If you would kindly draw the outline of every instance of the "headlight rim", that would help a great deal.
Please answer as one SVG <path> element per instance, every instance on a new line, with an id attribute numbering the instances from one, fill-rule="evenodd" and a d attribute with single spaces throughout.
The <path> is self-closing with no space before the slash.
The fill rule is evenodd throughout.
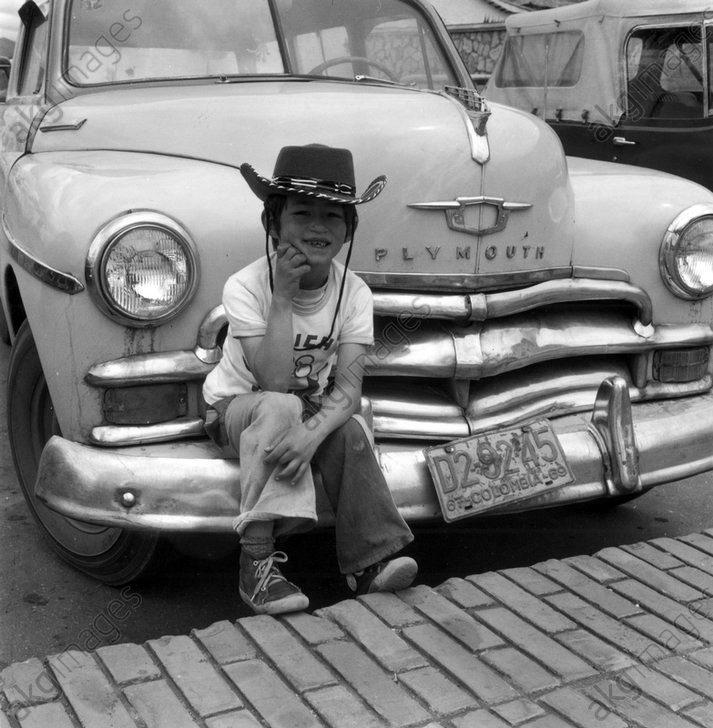
<path id="1" fill-rule="evenodd" d="M 687 229 L 701 220 L 708 218 L 713 220 L 713 203 L 697 203 L 679 213 L 669 225 L 663 238 L 659 252 L 659 268 L 662 279 L 671 292 L 678 297 L 686 300 L 695 301 L 704 299 L 713 295 L 713 284 L 705 291 L 696 290 L 689 287 L 681 279 L 676 261 L 676 252 L 679 244 Z"/>
<path id="2" fill-rule="evenodd" d="M 198 287 L 200 276 L 200 269 L 198 253 L 192 237 L 185 227 L 174 218 L 164 213 L 148 209 L 136 209 L 121 213 L 98 229 L 90 244 L 85 265 L 85 275 L 89 292 L 100 311 L 114 322 L 134 328 L 153 328 L 164 324 L 176 318 L 191 302 Z M 179 301 L 164 313 L 147 318 L 136 316 L 118 309 L 107 289 L 104 264 L 115 243 L 128 233 L 141 228 L 160 230 L 168 233 L 177 240 L 186 256 L 189 270 L 188 286 Z"/>

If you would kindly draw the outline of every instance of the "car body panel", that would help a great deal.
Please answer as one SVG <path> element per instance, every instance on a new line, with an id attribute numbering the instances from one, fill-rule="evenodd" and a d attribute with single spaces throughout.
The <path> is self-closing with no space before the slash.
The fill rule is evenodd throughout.
<path id="1" fill-rule="evenodd" d="M 442 24 L 428 4 L 411 0 L 403 6 L 426 21 L 460 87 L 424 89 L 383 79 L 278 73 L 72 85 L 63 64 L 69 2 L 50 3 L 45 86 L 25 95 L 17 93 L 20 68 L 14 64 L 0 137 L 2 204 L 0 296 L 12 339 L 25 318 L 34 337 L 60 434 L 50 439 L 39 462 L 35 495 L 67 518 L 129 529 L 225 531 L 231 528 L 240 464 L 209 442 L 203 429 L 202 380 L 219 359 L 226 324 L 220 293 L 229 274 L 264 254 L 261 207 L 236 168 L 245 161 L 267 175 L 282 145 L 320 142 L 353 150 L 360 189 L 381 173 L 389 177 L 386 189 L 362 213 L 350 265 L 374 291 L 376 340 L 367 360 L 361 412 L 398 507 L 411 520 L 438 518 L 441 511 L 423 450 L 440 443 L 548 418 L 576 477 L 573 484 L 498 509 L 502 512 L 636 494 L 655 485 L 713 468 L 711 400 L 713 300 L 708 293 L 692 300 L 675 293 L 661 268 L 659 250 L 675 223 L 690 213 L 695 220 L 713 217 L 713 193 L 700 185 L 663 173 L 566 156 L 551 126 L 531 114 L 479 98 Z M 107 230 L 127 219 L 153 231 L 157 216 L 179 227 L 196 259 L 191 301 L 168 320 L 126 320 L 103 299 Z M 330 0 L 303 22 L 314 23 L 352 6 Z M 24 12 L 28 29 L 45 18 L 29 1 Z"/>

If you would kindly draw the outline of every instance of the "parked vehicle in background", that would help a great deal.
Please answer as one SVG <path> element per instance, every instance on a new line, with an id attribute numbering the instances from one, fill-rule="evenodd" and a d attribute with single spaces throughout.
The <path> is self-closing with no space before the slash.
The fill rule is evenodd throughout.
<path id="1" fill-rule="evenodd" d="M 568 154 L 653 168 L 678 174 L 713 189 L 713 7 L 704 0 L 589 0 L 566 7 L 511 16 L 506 20 L 507 41 L 484 94 L 489 100 L 509 104 L 545 119 L 558 134 Z"/>
<path id="2" fill-rule="evenodd" d="M 0 298 L 12 348 L 8 377 L 8 434 L 20 483 L 35 518 L 59 556 L 107 583 L 125 583 L 146 571 L 162 536 L 231 532 L 240 468 L 204 436 L 201 384 L 219 358 L 227 326 L 220 295 L 227 276 L 264 253 L 260 206 L 236 167 L 247 160 L 259 170 L 271 170 L 280 147 L 318 142 L 353 150 L 359 189 L 380 173 L 389 183 L 361 219 L 350 264 L 374 292 L 377 340 L 367 363 L 362 410 L 373 432 L 376 453 L 398 507 L 408 520 L 455 519 L 592 500 L 620 502 L 657 485 L 713 469 L 713 404 L 710 351 L 713 338 L 713 193 L 683 178 L 565 156 L 553 130 L 530 114 L 481 100 L 438 15 L 422 0 L 132 0 L 27 0 L 20 9 L 20 27 L 0 129 Z"/>

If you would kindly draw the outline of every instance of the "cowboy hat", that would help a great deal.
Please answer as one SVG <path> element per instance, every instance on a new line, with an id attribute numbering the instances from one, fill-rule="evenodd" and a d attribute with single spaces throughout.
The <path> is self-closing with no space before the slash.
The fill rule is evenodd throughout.
<path id="1" fill-rule="evenodd" d="M 240 171 L 253 192 L 264 202 L 270 195 L 292 193 L 343 204 L 356 205 L 373 200 L 383 189 L 386 183 L 386 177 L 382 175 L 374 179 L 360 196 L 356 195 L 355 179 L 352 153 L 347 149 L 331 147 L 319 144 L 310 144 L 303 146 L 286 146 L 279 151 L 272 179 L 261 176 L 249 163 L 243 163 L 240 167 Z"/>

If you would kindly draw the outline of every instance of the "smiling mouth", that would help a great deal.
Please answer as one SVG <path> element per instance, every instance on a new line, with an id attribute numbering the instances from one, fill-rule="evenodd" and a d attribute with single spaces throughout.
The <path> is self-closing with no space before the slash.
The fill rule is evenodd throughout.
<path id="1" fill-rule="evenodd" d="M 323 248 L 327 247 L 331 244 L 327 241 L 323 240 L 309 240 L 305 243 L 312 247 Z"/>

